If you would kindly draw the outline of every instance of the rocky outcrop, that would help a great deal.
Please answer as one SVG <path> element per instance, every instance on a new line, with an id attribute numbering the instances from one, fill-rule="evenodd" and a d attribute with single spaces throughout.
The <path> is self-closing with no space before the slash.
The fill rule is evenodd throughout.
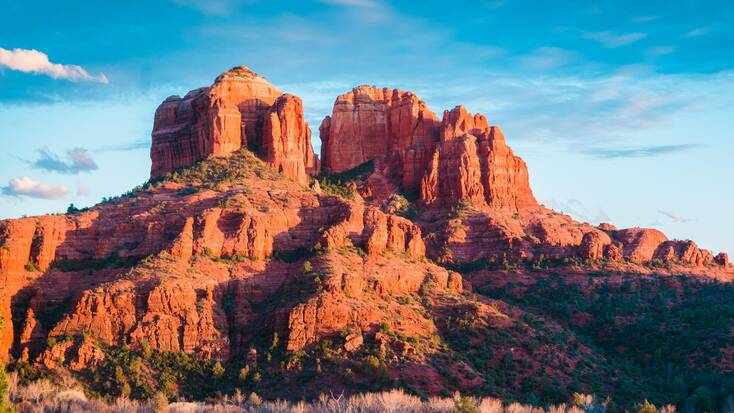
<path id="1" fill-rule="evenodd" d="M 176 96 L 169 97 L 157 108 L 152 135 L 151 160 L 151 177 L 156 177 L 213 156 L 226 156 L 242 147 L 247 147 L 269 163 L 278 171 L 302 184 L 307 182 L 307 171 L 315 174 L 318 170 L 318 162 L 314 156 L 310 141 L 310 131 L 303 117 L 303 109 L 299 98 L 291 95 L 285 95 L 273 86 L 264 78 L 245 67 L 236 67 L 218 77 L 212 86 L 193 90 L 183 98 Z"/>
<path id="2" fill-rule="evenodd" d="M 396 180 L 409 192 L 416 192 L 423 172 L 438 139 L 439 120 L 415 94 L 396 89 L 378 88 L 371 86 L 360 86 L 337 98 L 331 116 L 324 119 L 319 130 L 322 142 L 321 159 L 323 170 L 330 172 L 341 172 L 358 166 L 370 160 L 381 159 L 388 161 Z"/>
<path id="3" fill-rule="evenodd" d="M 415 258 L 422 258 L 425 254 L 425 246 L 421 236 L 421 232 L 420 228 L 407 219 L 393 215 L 385 215 L 376 208 L 369 208 L 365 213 L 365 230 L 368 235 L 365 244 L 368 254 L 373 255 L 378 255 L 386 251 L 391 251 L 399 253 L 404 253 L 409 256 Z"/>
<path id="4" fill-rule="evenodd" d="M 378 330 L 381 324 L 388 324 L 410 336 L 419 337 L 430 336 L 435 330 L 435 325 L 413 309 L 408 307 L 396 307 L 390 303 L 389 297 L 409 296 L 422 290 L 443 293 L 457 293 L 462 291 L 461 276 L 430 264 L 409 264 L 394 257 L 387 257 L 382 261 L 369 260 L 366 262 L 336 255 L 328 258 L 327 266 L 330 270 L 330 276 L 325 282 L 325 291 L 308 301 L 293 308 L 288 314 L 286 322 L 286 346 L 289 351 L 299 351 L 324 338 L 348 329 L 373 334 Z"/>
<path id="5" fill-rule="evenodd" d="M 193 228 L 193 253 L 215 257 L 232 257 L 236 256 L 257 259 L 268 258 L 273 252 L 273 239 L 266 217 L 225 210 L 221 208 L 212 208 L 204 211 L 198 216 Z M 183 253 L 183 257 L 188 255 L 188 251 Z M 184 228 L 184 234 L 188 228 Z"/>
<path id="6" fill-rule="evenodd" d="M 663 242 L 656 250 L 654 254 L 653 259 L 669 262 L 675 262 L 697 266 L 701 266 L 710 264 L 715 260 L 710 251 L 699 249 L 695 242 L 689 240 L 685 241 L 675 240 Z"/>
<path id="7" fill-rule="evenodd" d="M 624 258 L 636 263 L 645 263 L 651 261 L 658 247 L 664 242 L 668 240 L 666 236 L 658 230 L 646 228 L 631 228 L 621 230 L 614 232 L 614 238 L 620 242 L 623 246 Z"/>
<path id="8" fill-rule="evenodd" d="M 412 258 L 421 258 L 425 256 L 426 248 L 421 233 L 421 229 L 411 221 L 395 215 L 382 213 L 377 207 L 364 208 L 357 206 L 344 204 L 338 218 L 330 227 L 325 230 L 319 243 L 325 250 L 336 250 L 348 246 L 361 246 L 371 256 L 378 256 L 386 252 L 391 252 L 405 255 Z"/>
<path id="9" fill-rule="evenodd" d="M 279 97 L 266 113 L 263 130 L 264 160 L 270 164 L 273 169 L 303 185 L 309 182 L 308 171 L 317 170 L 316 163 L 311 144 L 311 132 L 304 118 L 303 106 L 300 98 L 287 94 Z"/>
<path id="10" fill-rule="evenodd" d="M 728 254 L 722 252 L 717 255 L 714 259 L 714 262 L 718 265 L 728 269 L 729 266 L 729 259 Z"/>
<path id="11" fill-rule="evenodd" d="M 381 167 L 376 169 L 375 174 L 379 174 L 401 186 L 407 193 L 420 194 L 421 200 L 427 204 L 454 204 L 460 200 L 496 208 L 522 209 L 538 207 L 530 189 L 527 168 L 523 161 L 512 153 L 499 129 L 490 126 L 483 114 L 472 115 L 462 106 L 445 112 L 442 122 L 414 94 L 398 90 L 380 89 L 368 86 L 361 86 L 337 98 L 332 115 L 324 119 L 320 128 L 322 144 L 322 167 L 327 172 L 341 172 L 374 160 Z"/>
<path id="12" fill-rule="evenodd" d="M 492 208 L 517 210 L 537 208 L 538 206 L 530 188 L 527 167 L 522 159 L 514 155 L 506 144 L 504 136 L 498 127 L 489 127 L 485 117 L 479 114 L 472 116 L 462 105 L 450 111 L 445 111 L 441 128 L 441 141 L 437 146 L 421 183 L 420 198 L 428 204 L 437 203 L 450 205 L 460 200 L 479 206 L 486 205 Z"/>
<path id="13" fill-rule="evenodd" d="M 579 254 L 582 258 L 595 260 L 604 258 L 608 255 L 604 254 L 608 247 L 612 242 L 611 238 L 605 233 L 601 231 L 592 231 L 585 234 L 579 247 Z"/>

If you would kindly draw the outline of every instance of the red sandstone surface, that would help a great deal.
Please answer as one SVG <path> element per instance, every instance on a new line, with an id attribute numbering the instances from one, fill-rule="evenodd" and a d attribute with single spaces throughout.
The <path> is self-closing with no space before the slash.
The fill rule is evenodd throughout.
<path id="1" fill-rule="evenodd" d="M 161 177 L 162 182 L 140 193 L 97 206 L 77 214 L 44 216 L 0 221 L 0 312 L 6 322 L 0 340 L 1 356 L 25 359 L 51 369 L 65 366 L 73 370 L 92 368 L 105 356 L 88 337 L 107 345 L 151 346 L 155 350 L 192 353 L 204 358 L 226 360 L 247 354 L 255 337 L 277 333 L 288 351 L 297 352 L 348 329 L 343 351 L 350 353 L 373 344 L 408 364 L 390 373 L 433 395 L 445 387 L 434 366 L 426 355 L 443 351 L 431 344 L 419 351 L 380 332 L 380 327 L 428 342 L 461 314 L 473 314 L 479 327 L 504 328 L 521 319 L 521 310 L 481 297 L 469 308 L 466 303 L 472 289 L 453 268 L 482 261 L 495 264 L 554 260 L 571 264 L 576 271 L 597 269 L 602 265 L 620 272 L 648 274 L 652 263 L 667 264 L 667 273 L 691 273 L 731 280 L 728 256 L 701 249 L 692 241 L 671 240 L 655 229 L 634 228 L 619 230 L 607 223 L 596 227 L 538 205 L 532 193 L 526 164 L 511 151 L 500 129 L 461 106 L 445 112 L 441 121 L 414 93 L 363 86 L 337 98 L 332 115 L 321 122 L 322 163 L 314 156 L 301 98 L 281 92 L 246 67 L 238 67 L 220 76 L 211 87 L 197 89 L 184 96 L 167 98 L 156 111 L 151 152 L 151 177 Z M 346 172 L 371 160 L 375 165 L 366 178 L 350 183 L 355 199 L 324 193 L 316 186 L 309 190 L 309 174 Z M 210 167 L 237 169 L 237 178 L 213 182 L 185 182 L 170 172 L 204 161 Z M 408 219 L 393 202 L 398 189 L 416 196 L 417 213 Z M 468 365 L 458 362 L 450 366 L 465 388 L 482 385 Z M 533 361 L 527 375 L 537 374 L 542 354 L 558 350 L 549 347 L 521 356 Z M 48 315 L 50 307 L 61 314 L 57 319 Z M 70 342 L 64 337 L 86 337 Z M 577 359 L 565 360 L 573 368 Z M 58 339 L 48 347 L 47 338 Z M 430 301 L 430 307 L 415 297 Z"/>
<path id="2" fill-rule="evenodd" d="M 282 93 L 265 79 L 245 67 L 236 67 L 218 77 L 212 86 L 192 90 L 182 98 L 175 96 L 169 97 L 157 108 L 152 135 L 151 160 L 151 177 L 154 178 L 212 156 L 226 156 L 242 147 L 248 147 L 282 174 L 304 184 L 308 182 L 307 169 L 311 172 L 318 172 L 318 161 L 314 156 L 310 141 L 310 130 L 303 116 L 303 108 L 300 98 Z"/>

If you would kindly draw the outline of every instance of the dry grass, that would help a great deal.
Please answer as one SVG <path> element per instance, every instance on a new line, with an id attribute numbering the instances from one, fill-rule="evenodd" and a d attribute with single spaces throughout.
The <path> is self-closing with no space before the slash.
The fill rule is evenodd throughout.
<path id="1" fill-rule="evenodd" d="M 24 386 L 18 384 L 17 375 L 12 373 L 9 377 L 9 398 L 18 412 L 42 412 L 149 413 L 165 412 L 176 413 L 441 413 L 584 413 L 603 413 L 603 409 L 589 396 L 582 396 L 584 404 L 581 408 L 574 405 L 558 405 L 543 409 L 517 403 L 505 404 L 500 400 L 492 398 L 477 399 L 462 397 L 458 394 L 451 398 L 432 398 L 426 401 L 398 390 L 375 393 L 368 393 L 350 396 L 323 396 L 311 402 L 263 401 L 255 394 L 247 396 L 237 392 L 233 395 L 205 402 L 182 402 L 170 403 L 161 395 L 147 401 L 135 401 L 122 398 L 109 402 L 94 398 L 88 398 L 79 385 L 71 380 L 63 380 L 58 384 L 45 380 L 40 380 Z"/>

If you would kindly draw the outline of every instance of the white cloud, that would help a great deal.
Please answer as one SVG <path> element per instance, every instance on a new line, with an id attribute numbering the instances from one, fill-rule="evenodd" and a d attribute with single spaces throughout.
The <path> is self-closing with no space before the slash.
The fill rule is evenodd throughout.
<path id="1" fill-rule="evenodd" d="M 18 71 L 25 73 L 43 74 L 55 79 L 64 79 L 72 81 L 87 81 L 108 84 L 108 79 L 104 74 L 92 75 L 79 65 L 67 65 L 52 63 L 46 54 L 33 49 L 17 49 L 8 50 L 0 47 L 0 68 L 5 67 L 11 70 Z"/>
<path id="2" fill-rule="evenodd" d="M 7 186 L 2 188 L 2 194 L 12 196 L 25 196 L 33 198 L 46 199 L 52 200 L 62 198 L 68 194 L 68 189 L 62 185 L 52 185 L 43 183 L 24 176 L 24 177 L 15 178 L 10 180 Z"/>
<path id="3" fill-rule="evenodd" d="M 645 38 L 648 34 L 639 32 L 622 34 L 617 34 L 607 31 L 602 32 L 587 32 L 583 33 L 583 37 L 601 43 L 604 47 L 611 48 L 616 48 L 636 42 Z"/>

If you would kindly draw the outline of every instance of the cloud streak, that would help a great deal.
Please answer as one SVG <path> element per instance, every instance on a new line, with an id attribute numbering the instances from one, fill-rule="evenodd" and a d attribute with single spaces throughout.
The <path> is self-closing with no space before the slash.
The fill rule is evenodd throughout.
<path id="1" fill-rule="evenodd" d="M 8 69 L 25 73 L 42 74 L 50 77 L 54 79 L 63 79 L 75 82 L 81 81 L 96 82 L 105 84 L 110 82 L 104 74 L 92 75 L 79 65 L 68 65 L 53 63 L 50 61 L 48 55 L 34 49 L 21 49 L 17 48 L 9 50 L 0 47 L 0 68 L 4 67 Z"/>
<path id="2" fill-rule="evenodd" d="M 67 151 L 66 156 L 67 160 L 63 160 L 47 148 L 43 148 L 38 150 L 40 157 L 36 160 L 28 163 L 34 168 L 51 172 L 55 172 L 65 174 L 78 174 L 82 172 L 88 172 L 98 169 L 98 166 L 88 151 L 82 148 L 74 148 Z"/>
<path id="3" fill-rule="evenodd" d="M 193 8 L 205 14 L 217 16 L 226 16 L 237 10 L 242 5 L 251 3 L 253 0 L 174 0 L 174 3 Z"/>
<path id="4" fill-rule="evenodd" d="M 594 208 L 586 206 L 582 201 L 572 198 L 565 201 L 561 199 L 550 198 L 541 201 L 545 206 L 565 214 L 569 214 L 576 219 L 593 224 L 597 224 L 610 221 L 610 217 L 606 211 L 600 207 Z"/>
<path id="5" fill-rule="evenodd" d="M 374 7 L 378 5 L 377 1 L 371 0 L 317 0 L 318 2 L 326 4 L 345 6 L 366 7 Z"/>
<path id="6" fill-rule="evenodd" d="M 673 145 L 655 145 L 638 147 L 614 148 L 609 147 L 605 148 L 598 147 L 585 149 L 583 152 L 594 157 L 602 159 L 631 158 L 640 158 L 660 156 L 682 152 L 699 148 L 703 146 L 699 144 L 677 144 Z"/>
<path id="7" fill-rule="evenodd" d="M 553 47 L 543 47 L 534 50 L 532 53 L 518 58 L 519 63 L 532 68 L 541 69 L 546 69 L 558 67 L 566 64 L 575 56 L 574 52 L 559 48 Z"/>
<path id="8" fill-rule="evenodd" d="M 20 196 L 24 196 L 32 198 L 51 200 L 62 198 L 68 194 L 68 189 L 62 185 L 53 185 L 34 180 L 28 177 L 24 176 L 23 177 L 15 178 L 10 180 L 7 186 L 1 188 L 1 192 L 3 195 L 20 197 Z"/>
<path id="9" fill-rule="evenodd" d="M 620 34 L 605 31 L 603 32 L 584 32 L 583 37 L 587 39 L 597 41 L 607 48 L 615 48 L 634 43 L 647 37 L 647 33 L 636 32 L 632 33 Z"/>
<path id="10" fill-rule="evenodd" d="M 683 223 L 690 222 L 691 220 L 682 216 L 681 215 L 671 211 L 659 210 L 658 209 L 658 213 L 663 215 L 671 219 L 673 222 L 678 223 Z"/>
<path id="11" fill-rule="evenodd" d="M 131 142 L 114 145 L 108 145 L 96 148 L 91 151 L 98 152 L 107 152 L 130 151 L 146 149 L 149 149 L 151 145 L 151 141 L 150 138 L 143 138 Z"/>

